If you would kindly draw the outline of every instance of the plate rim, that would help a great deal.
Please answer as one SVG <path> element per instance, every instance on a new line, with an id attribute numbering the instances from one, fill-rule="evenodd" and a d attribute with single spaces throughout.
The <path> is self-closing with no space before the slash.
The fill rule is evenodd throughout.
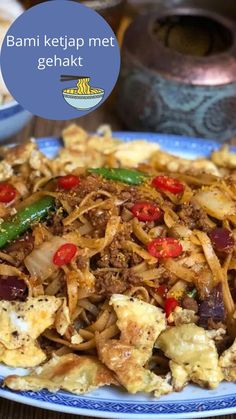
<path id="1" fill-rule="evenodd" d="M 49 393 L 50 397 L 65 394 L 65 398 L 67 397 L 72 400 L 75 399 L 76 404 L 79 401 L 91 402 L 91 398 L 84 398 L 83 396 L 75 395 L 66 395 L 66 393 L 60 391 L 57 393 L 50 393 L 46 390 L 38 392 L 23 392 L 19 394 L 10 390 L 4 390 L 0 389 L 0 397 L 23 404 L 51 411 L 61 412 L 75 415 L 90 416 L 105 419 L 145 419 L 143 418 L 158 419 L 184 419 L 207 418 L 214 416 L 218 416 L 235 414 L 236 396 L 228 396 L 227 399 L 233 398 L 232 399 L 233 406 L 229 407 L 224 407 L 225 399 L 221 399 L 221 395 L 210 399 L 219 399 L 221 407 L 217 409 L 201 410 L 203 406 L 197 411 L 166 413 L 162 413 L 163 408 L 159 398 L 156 402 L 148 402 L 155 405 L 158 403 L 160 412 L 155 411 L 144 413 L 132 413 L 128 410 L 124 411 L 125 412 L 111 410 L 111 411 L 101 409 L 97 410 L 95 406 L 99 406 L 99 399 L 94 399 L 94 408 L 89 408 L 72 406 L 45 401 L 42 395 Z M 128 402 L 128 408 L 132 404 L 139 406 L 142 404 L 149 404 L 146 402 Z M 38 395 L 37 399 L 27 396 L 27 393 L 31 396 L 33 393 Z M 203 405 L 209 404 L 209 401 L 201 402 L 202 398 L 198 400 Z M 177 403 L 165 401 L 167 405 L 174 405 Z M 125 404 L 122 400 L 116 404 L 118 405 Z"/>
<path id="2" fill-rule="evenodd" d="M 119 419 L 146 419 L 147 417 L 161 419 L 175 419 L 177 414 L 179 419 L 187 419 L 226 415 L 236 413 L 236 397 L 232 394 L 215 396 L 208 398 L 191 399 L 170 401 L 162 399 L 158 399 L 155 401 L 133 401 L 111 400 L 75 395 L 60 391 L 57 393 L 51 393 L 46 390 L 38 392 L 14 392 L 8 389 L 0 387 L 0 397 L 17 402 L 36 407 L 42 408 L 48 410 L 93 417 Z M 185 151 L 196 155 L 196 152 L 201 145 L 201 153 L 197 155 L 207 156 L 213 150 L 218 148 L 223 144 L 212 140 L 207 140 L 200 138 L 195 138 L 184 136 L 143 132 L 114 131 L 113 136 L 127 142 L 140 139 L 145 139 L 149 142 L 159 143 L 164 150 L 171 149 L 171 153 L 183 154 L 182 146 Z M 62 145 L 62 140 L 57 137 L 41 137 L 36 140 L 40 148 L 55 149 Z M 153 406 L 157 407 L 155 411 L 150 409 Z M 141 408 L 147 406 L 147 411 Z M 122 411 L 121 404 L 126 411 Z M 178 411 L 172 409 L 176 406 Z M 104 404 L 105 410 L 100 404 Z M 232 150 L 236 150 L 233 146 Z M 185 408 L 189 405 L 189 409 Z M 195 412 L 193 409 L 195 405 Z"/>

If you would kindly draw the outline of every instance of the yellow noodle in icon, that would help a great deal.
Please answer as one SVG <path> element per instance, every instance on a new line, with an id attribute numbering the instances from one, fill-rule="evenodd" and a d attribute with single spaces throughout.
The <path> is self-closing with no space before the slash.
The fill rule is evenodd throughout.
<path id="1" fill-rule="evenodd" d="M 87 78 L 79 78 L 77 84 L 77 88 L 72 88 L 64 89 L 64 93 L 74 94 L 83 95 L 89 95 L 103 92 L 103 89 L 95 88 L 91 87 L 89 83 L 90 83 L 90 77 L 85 77 Z"/>
<path id="2" fill-rule="evenodd" d="M 78 94 L 90 94 L 91 92 L 91 88 L 89 84 L 90 80 L 89 76 L 88 78 L 80 79 L 78 80 L 77 85 L 78 90 Z"/>

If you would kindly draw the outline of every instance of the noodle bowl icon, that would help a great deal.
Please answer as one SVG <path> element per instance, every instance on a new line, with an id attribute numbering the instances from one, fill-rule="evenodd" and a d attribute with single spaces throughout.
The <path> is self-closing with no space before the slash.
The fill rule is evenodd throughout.
<path id="1" fill-rule="evenodd" d="M 88 110 L 98 105 L 102 100 L 104 96 L 105 91 L 101 88 L 94 88 L 90 86 L 90 77 L 73 76 L 65 75 L 61 75 L 61 81 L 77 80 L 76 87 L 72 88 L 67 88 L 62 91 L 64 99 L 70 106 L 79 110 Z"/>

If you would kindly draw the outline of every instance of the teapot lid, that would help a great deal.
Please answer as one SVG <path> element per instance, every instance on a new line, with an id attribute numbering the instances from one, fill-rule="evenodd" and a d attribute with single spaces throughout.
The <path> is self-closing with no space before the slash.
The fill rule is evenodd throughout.
<path id="1" fill-rule="evenodd" d="M 162 75 L 166 78 L 192 85 L 212 86 L 228 84 L 236 81 L 236 26 L 233 21 L 214 12 L 204 10 L 192 7 L 190 8 L 179 8 L 138 16 L 129 27 L 125 34 L 123 47 L 125 52 L 135 59 L 135 62 L 145 67 Z M 158 22 L 162 22 L 169 18 L 173 20 L 180 18 L 187 19 L 189 16 L 206 20 L 206 23 L 210 21 L 222 29 L 223 37 L 227 37 L 225 49 L 224 47 L 218 52 L 209 53 L 205 55 L 192 55 L 183 53 L 166 45 L 157 35 L 155 28 Z"/>

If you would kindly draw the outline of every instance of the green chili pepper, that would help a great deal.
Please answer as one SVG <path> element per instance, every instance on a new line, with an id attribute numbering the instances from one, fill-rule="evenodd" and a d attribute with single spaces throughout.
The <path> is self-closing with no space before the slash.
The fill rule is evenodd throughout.
<path id="1" fill-rule="evenodd" d="M 33 223 L 37 222 L 44 218 L 48 215 L 50 211 L 54 209 L 55 202 L 54 197 L 46 196 L 22 209 L 17 212 L 17 214 L 10 218 L 0 224 L 0 249 L 4 246 L 15 239 L 26 231 L 31 227 Z"/>
<path id="2" fill-rule="evenodd" d="M 95 173 L 100 175 L 109 180 L 114 180 L 133 185 L 139 185 L 143 183 L 147 177 L 150 177 L 145 173 L 139 172 L 139 171 L 122 168 L 98 168 L 94 169 L 92 168 L 87 170 L 90 173 Z"/>
<path id="3" fill-rule="evenodd" d="M 197 294 L 197 290 L 198 289 L 194 288 L 192 290 L 187 293 L 187 294 L 190 298 L 194 298 Z"/>

